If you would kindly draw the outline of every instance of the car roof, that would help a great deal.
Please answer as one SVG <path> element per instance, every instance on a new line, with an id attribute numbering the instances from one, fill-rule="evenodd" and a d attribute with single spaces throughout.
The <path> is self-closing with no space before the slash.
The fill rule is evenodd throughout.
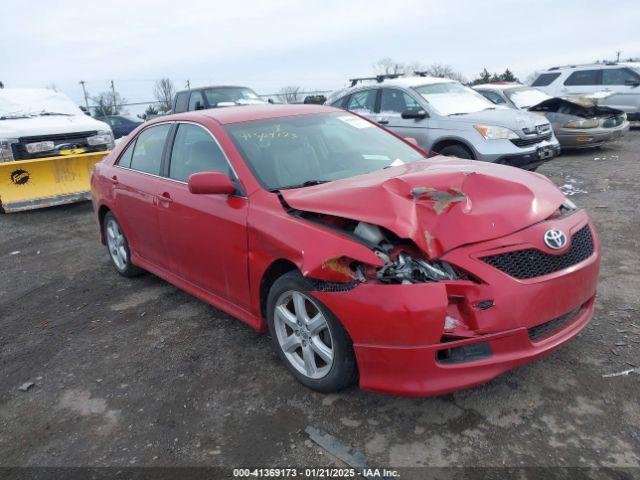
<path id="1" fill-rule="evenodd" d="M 603 69 L 618 68 L 621 66 L 627 66 L 627 64 L 622 62 L 603 62 L 601 63 L 579 64 L 574 64 L 559 66 L 552 67 L 542 73 L 557 71 L 575 70 L 598 69 Z"/>
<path id="2" fill-rule="evenodd" d="M 491 83 L 488 83 L 475 85 L 471 88 L 480 89 L 504 90 L 521 87 L 525 87 L 527 86 L 517 82 L 495 82 Z"/>
<path id="3" fill-rule="evenodd" d="M 230 124 L 256 120 L 262 120 L 292 116 L 314 114 L 338 112 L 343 110 L 336 108 L 327 106 L 310 104 L 280 105 L 264 104 L 266 105 L 252 105 L 218 108 L 192 111 L 160 117 L 157 121 L 193 120 L 197 120 L 203 117 L 211 118 L 221 124 Z"/>
<path id="4" fill-rule="evenodd" d="M 248 87 L 240 85 L 209 85 L 211 86 L 196 87 L 188 89 L 178 91 L 176 94 L 181 93 L 211 89 L 220 88 L 245 88 L 253 91 L 254 90 L 249 87 Z"/>

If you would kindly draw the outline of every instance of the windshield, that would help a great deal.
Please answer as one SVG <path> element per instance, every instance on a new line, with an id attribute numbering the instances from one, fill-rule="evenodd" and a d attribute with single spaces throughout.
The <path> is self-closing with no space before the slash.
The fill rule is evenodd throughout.
<path id="1" fill-rule="evenodd" d="M 210 106 L 214 107 L 221 103 L 250 104 L 259 104 L 266 103 L 251 89 L 244 87 L 217 87 L 204 90 L 203 92 Z"/>
<path id="2" fill-rule="evenodd" d="M 228 125 L 226 129 L 256 177 L 269 190 L 292 188 L 350 177 L 393 166 L 414 162 L 424 158 L 420 153 L 394 136 L 359 117 L 343 112 L 322 114 L 294 116 Z"/>
<path id="3" fill-rule="evenodd" d="M 552 97 L 535 88 L 523 87 L 525 88 L 506 89 L 505 93 L 510 100 L 519 108 L 524 109 L 534 106 Z"/>
<path id="4" fill-rule="evenodd" d="M 47 89 L 0 89 L 0 118 L 19 118 L 46 115 L 84 115 L 77 105 L 62 93 Z"/>
<path id="5" fill-rule="evenodd" d="M 456 82 L 445 82 L 441 83 L 423 85 L 414 88 L 430 105 L 439 115 L 455 115 L 471 113 L 491 109 L 496 109 L 496 106 L 479 93 Z"/>

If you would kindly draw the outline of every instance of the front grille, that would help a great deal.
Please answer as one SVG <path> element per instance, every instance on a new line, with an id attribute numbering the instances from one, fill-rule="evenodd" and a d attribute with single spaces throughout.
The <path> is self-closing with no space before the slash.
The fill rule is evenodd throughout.
<path id="1" fill-rule="evenodd" d="M 550 254 L 534 248 L 520 250 L 484 257 L 480 258 L 486 263 L 517 279 L 529 279 L 549 274 L 572 266 L 590 257 L 594 251 L 593 238 L 589 226 L 585 226 L 575 233 L 571 240 L 571 245 L 568 251 L 559 255 Z"/>
<path id="2" fill-rule="evenodd" d="M 522 147 L 534 145 L 542 142 L 543 141 L 549 141 L 552 137 L 552 132 L 550 131 L 547 133 L 536 137 L 521 139 L 523 138 L 513 139 L 512 138 L 511 142 L 518 147 Z"/>
<path id="3" fill-rule="evenodd" d="M 23 137 L 19 138 L 19 143 L 13 145 L 14 160 L 22 160 L 46 157 L 58 155 L 55 150 L 31 154 L 26 149 L 26 144 L 47 141 L 53 141 L 56 146 L 61 145 L 70 144 L 79 146 L 91 151 L 101 150 L 106 149 L 106 146 L 89 146 L 86 138 L 97 134 L 97 131 L 88 131 L 84 132 L 78 132 L 59 134 L 43 135 Z"/>
<path id="4" fill-rule="evenodd" d="M 549 336 L 575 317 L 582 309 L 580 306 L 579 308 L 542 324 L 528 329 L 528 334 L 531 341 L 541 340 Z"/>
<path id="5" fill-rule="evenodd" d="M 614 128 L 621 125 L 624 121 L 624 117 L 623 115 L 619 115 L 617 116 L 608 118 L 603 121 L 602 126 L 605 128 Z"/>

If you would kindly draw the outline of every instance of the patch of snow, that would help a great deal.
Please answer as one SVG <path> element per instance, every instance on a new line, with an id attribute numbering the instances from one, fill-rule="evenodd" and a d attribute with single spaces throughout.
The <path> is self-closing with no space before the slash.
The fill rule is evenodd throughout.
<path id="1" fill-rule="evenodd" d="M 9 88 L 5 89 L 0 89 L 0 116 L 35 116 L 44 114 L 79 115 L 84 115 L 77 105 L 62 93 L 48 89 Z"/>

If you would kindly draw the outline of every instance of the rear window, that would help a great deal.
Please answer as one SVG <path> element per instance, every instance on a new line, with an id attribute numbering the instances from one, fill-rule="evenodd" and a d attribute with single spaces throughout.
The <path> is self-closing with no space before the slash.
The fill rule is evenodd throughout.
<path id="1" fill-rule="evenodd" d="M 599 77 L 601 70 L 584 70 L 574 72 L 565 80 L 564 85 L 571 86 L 577 86 L 596 85 L 600 84 Z"/>
<path id="2" fill-rule="evenodd" d="M 560 73 L 543 73 L 536 78 L 532 84 L 532 86 L 536 87 L 539 86 L 547 86 L 549 85 L 560 76 Z"/>
<path id="3" fill-rule="evenodd" d="M 188 104 L 189 92 L 181 92 L 176 95 L 176 97 L 174 109 L 174 113 L 177 113 L 186 112 Z"/>

